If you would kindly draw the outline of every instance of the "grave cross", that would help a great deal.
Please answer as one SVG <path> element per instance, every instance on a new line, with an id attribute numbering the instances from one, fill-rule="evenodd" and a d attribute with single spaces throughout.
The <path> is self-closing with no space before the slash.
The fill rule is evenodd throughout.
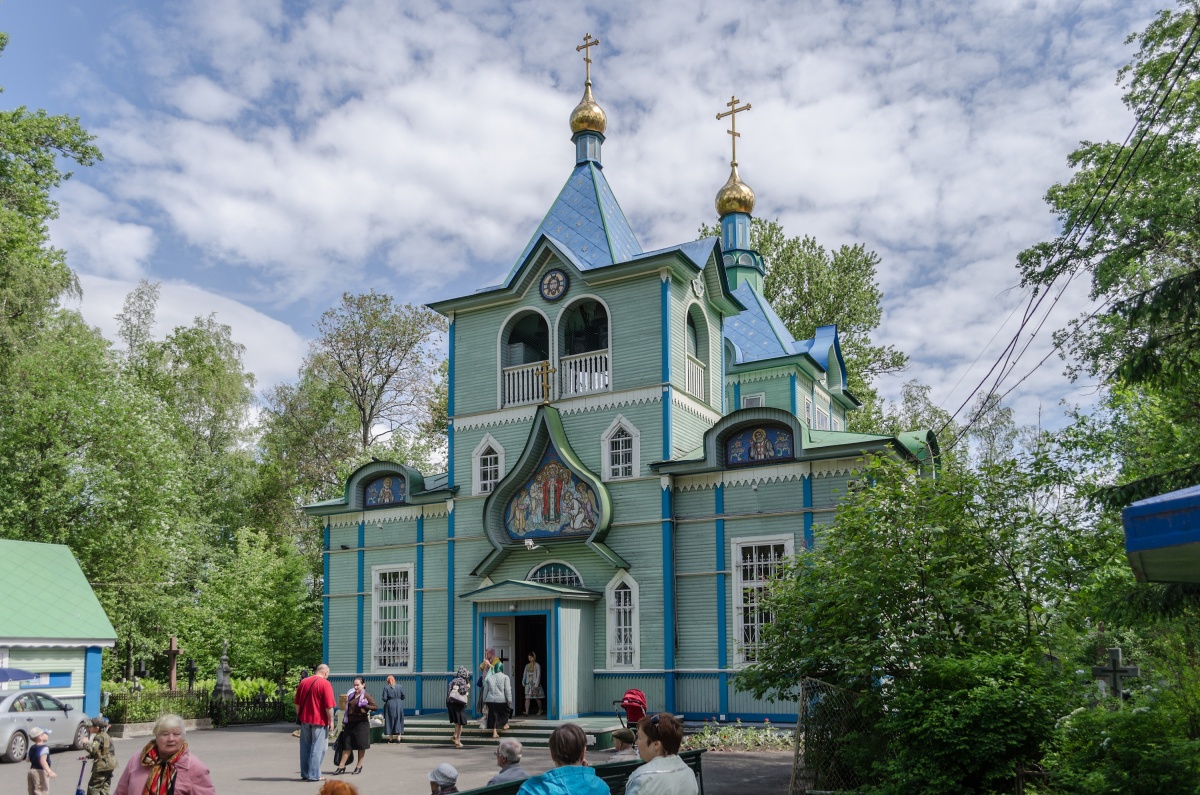
<path id="1" fill-rule="evenodd" d="M 169 688 L 173 693 L 177 688 L 177 658 L 180 653 L 177 637 L 171 635 L 168 648 L 166 651 L 168 657 L 169 669 Z"/>
<path id="2" fill-rule="evenodd" d="M 198 668 L 193 658 L 188 658 L 187 662 L 186 671 L 188 675 L 188 692 L 190 693 L 194 690 L 195 678 Z"/>
<path id="3" fill-rule="evenodd" d="M 1122 696 L 1121 680 L 1126 677 L 1136 677 L 1140 675 L 1140 669 L 1136 666 L 1122 666 L 1122 653 L 1120 648 L 1108 648 L 1109 661 L 1107 665 L 1101 666 L 1093 666 L 1092 671 L 1093 677 L 1105 683 L 1116 697 Z"/>
<path id="4" fill-rule="evenodd" d="M 740 101 L 733 95 L 730 102 L 726 104 L 731 110 L 716 114 L 716 119 L 719 120 L 726 117 L 730 117 L 731 129 L 726 131 L 731 135 L 732 151 L 732 155 L 731 166 L 737 167 L 736 148 L 736 139 L 742 135 L 736 131 L 736 115 L 738 112 L 749 111 L 752 107 L 749 102 L 739 107 L 737 104 Z"/>
<path id="5" fill-rule="evenodd" d="M 543 361 L 538 367 L 534 369 L 534 373 L 540 377 L 542 389 L 542 405 L 550 405 L 550 388 L 551 390 L 550 378 L 551 374 L 556 373 L 557 369 L 550 366 L 549 361 Z"/>

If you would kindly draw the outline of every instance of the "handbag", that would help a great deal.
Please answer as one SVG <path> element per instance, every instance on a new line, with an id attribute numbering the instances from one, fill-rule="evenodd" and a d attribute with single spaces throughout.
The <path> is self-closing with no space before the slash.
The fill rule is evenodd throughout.
<path id="1" fill-rule="evenodd" d="M 459 692 L 457 688 L 451 688 L 448 695 L 448 699 L 465 704 L 469 700 L 467 695 Z"/>

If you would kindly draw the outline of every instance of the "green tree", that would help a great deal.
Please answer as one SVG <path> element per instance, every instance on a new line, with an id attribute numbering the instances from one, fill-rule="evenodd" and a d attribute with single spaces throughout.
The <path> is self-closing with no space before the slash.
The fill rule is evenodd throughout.
<path id="1" fill-rule="evenodd" d="M 59 158 L 87 166 L 101 159 L 101 153 L 75 117 L 47 114 L 44 110 L 30 111 L 23 106 L 12 110 L 0 111 L 0 372 L 23 343 L 35 333 L 39 323 L 54 307 L 55 301 L 65 292 L 78 292 L 77 280 L 65 261 L 65 253 L 49 244 L 47 222 L 57 217 L 58 205 L 50 197 L 50 191 L 71 175 L 59 169 Z M 7 46 L 8 36 L 0 32 L 0 53 Z"/>
<path id="2" fill-rule="evenodd" d="M 763 256 L 767 268 L 764 283 L 765 296 L 796 339 L 810 339 L 819 325 L 837 324 L 847 371 L 847 387 L 864 405 L 848 417 L 848 430 L 877 431 L 882 421 L 882 410 L 875 384 L 881 376 L 897 373 L 907 367 L 907 356 L 892 346 L 874 344 L 871 336 L 882 320 L 882 294 L 875 279 L 880 257 L 861 244 L 845 245 L 829 252 L 812 237 L 787 237 L 780 222 L 753 218 L 751 222 L 751 246 Z M 720 235 L 720 228 L 706 225 L 700 228 L 700 237 Z"/>

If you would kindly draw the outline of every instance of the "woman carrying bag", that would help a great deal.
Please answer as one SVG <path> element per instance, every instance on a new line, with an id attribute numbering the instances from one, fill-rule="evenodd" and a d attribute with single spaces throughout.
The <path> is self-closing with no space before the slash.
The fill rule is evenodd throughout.
<path id="1" fill-rule="evenodd" d="M 334 773 L 339 774 L 345 773 L 353 752 L 357 750 L 357 764 L 352 774 L 361 774 L 365 753 L 370 747 L 370 712 L 379 708 L 377 704 L 365 690 L 363 677 L 355 677 L 354 688 L 347 698 L 346 719 L 343 731 L 345 738 L 345 750 Z"/>
<path id="2" fill-rule="evenodd" d="M 463 748 L 460 738 L 462 729 L 465 723 L 464 710 L 470 698 L 469 670 L 464 666 L 458 668 L 456 676 L 452 681 L 448 691 L 446 703 L 450 722 L 454 727 L 454 744 L 456 748 Z"/>

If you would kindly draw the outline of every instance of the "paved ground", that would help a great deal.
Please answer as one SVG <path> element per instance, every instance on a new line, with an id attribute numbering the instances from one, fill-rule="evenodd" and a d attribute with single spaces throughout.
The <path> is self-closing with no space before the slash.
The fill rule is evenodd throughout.
<path id="1" fill-rule="evenodd" d="M 299 781 L 298 740 L 291 736 L 292 725 L 274 725 L 190 732 L 187 739 L 193 752 L 211 769 L 216 789 L 222 795 L 268 795 L 281 792 L 293 795 L 315 795 L 319 786 Z M 483 785 L 496 769 L 491 748 L 483 747 L 459 749 L 403 744 L 374 746 L 367 754 L 362 775 L 345 777 L 357 785 L 362 795 L 418 795 L 429 792 L 426 775 L 437 763 L 448 761 L 460 770 L 460 790 Z M 742 795 L 748 792 L 764 795 L 786 793 L 790 774 L 790 754 L 763 754 L 709 753 L 704 757 L 705 795 Z M 81 763 L 77 761 L 78 753 L 64 750 L 52 753 L 52 765 L 60 776 L 51 783 L 51 795 L 73 795 Z M 27 764 L 0 764 L 0 793 L 16 795 L 25 792 Z M 540 773 L 552 767 L 547 750 L 533 748 L 524 755 L 523 766 L 532 773 Z M 114 742 L 121 770 L 131 755 L 140 751 L 145 739 L 118 739 Z M 603 762 L 607 756 L 603 751 L 588 756 L 591 762 Z M 333 768 L 330 753 L 322 770 L 328 776 Z"/>

